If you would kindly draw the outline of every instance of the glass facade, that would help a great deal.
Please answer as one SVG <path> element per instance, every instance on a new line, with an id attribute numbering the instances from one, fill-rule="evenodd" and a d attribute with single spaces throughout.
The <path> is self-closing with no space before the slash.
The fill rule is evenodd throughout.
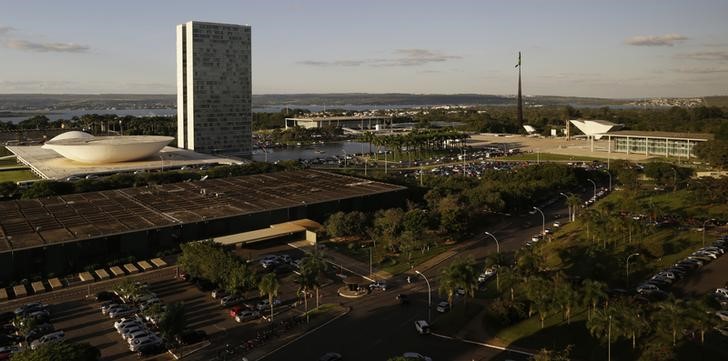
<path id="1" fill-rule="evenodd" d="M 693 149 L 695 144 L 705 140 L 699 139 L 681 139 L 659 138 L 632 136 L 610 136 L 610 151 L 622 153 L 630 153 L 671 157 L 695 157 Z"/>

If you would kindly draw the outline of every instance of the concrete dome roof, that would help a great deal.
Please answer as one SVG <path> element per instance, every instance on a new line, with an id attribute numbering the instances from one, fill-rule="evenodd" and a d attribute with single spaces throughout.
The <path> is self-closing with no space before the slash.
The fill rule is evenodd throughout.
<path id="1" fill-rule="evenodd" d="M 69 131 L 60 134 L 49 140 L 49 141 L 53 141 L 67 139 L 80 139 L 78 138 L 84 139 L 93 138 L 94 136 L 88 133 L 80 131 Z"/>
<path id="2" fill-rule="evenodd" d="M 44 143 L 43 148 L 53 150 L 65 158 L 84 163 L 96 164 L 125 162 L 147 158 L 157 153 L 175 138 L 164 136 L 120 136 L 84 137 L 72 138 L 53 139 Z M 77 133 L 88 134 L 82 132 Z"/>

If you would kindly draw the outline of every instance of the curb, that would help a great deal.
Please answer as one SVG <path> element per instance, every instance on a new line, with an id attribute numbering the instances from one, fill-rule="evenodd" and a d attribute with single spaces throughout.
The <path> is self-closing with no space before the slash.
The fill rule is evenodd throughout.
<path id="1" fill-rule="evenodd" d="M 484 347 L 489 348 L 516 353 L 528 356 L 534 356 L 535 354 L 529 352 L 511 348 L 496 345 L 465 339 L 457 338 L 450 336 L 445 335 L 432 332 L 431 331 L 431 335 L 442 338 L 450 340 L 459 340 L 459 341 Z"/>
<path id="2" fill-rule="evenodd" d="M 346 311 L 342 313 L 330 320 L 300 335 L 278 347 L 265 354 L 256 360 L 262 360 L 267 357 L 275 353 L 291 344 L 308 335 L 315 332 L 342 317 L 347 315 L 351 312 L 352 308 L 348 307 Z"/>

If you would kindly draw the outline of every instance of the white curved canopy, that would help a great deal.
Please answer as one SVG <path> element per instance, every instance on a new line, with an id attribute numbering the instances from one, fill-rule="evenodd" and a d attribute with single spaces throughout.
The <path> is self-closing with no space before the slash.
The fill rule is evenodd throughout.
<path id="1" fill-rule="evenodd" d="M 44 144 L 43 148 L 52 150 L 64 157 L 78 162 L 95 164 L 124 162 L 147 158 L 158 152 L 175 138 L 164 136 L 110 136 L 98 137 L 81 135 L 80 137 L 67 137 L 59 139 L 54 138 Z M 59 137 L 69 133 L 79 133 L 88 135 L 88 133 L 78 132 L 68 132 L 59 135 Z"/>

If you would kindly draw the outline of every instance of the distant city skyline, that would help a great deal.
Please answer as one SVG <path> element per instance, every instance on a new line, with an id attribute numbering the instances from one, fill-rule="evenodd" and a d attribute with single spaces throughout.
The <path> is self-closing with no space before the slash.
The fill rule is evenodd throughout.
<path id="1" fill-rule="evenodd" d="M 0 93 L 157 93 L 172 94 L 176 93 L 175 25 L 192 20 L 252 25 L 252 81 L 254 94 L 388 92 L 440 94 L 467 93 L 512 95 L 516 93 L 518 51 L 523 52 L 523 86 L 525 95 L 554 95 L 622 98 L 647 97 L 683 97 L 728 94 L 728 2 L 719 0 L 569 1 L 384 1 L 283 0 L 265 1 L 143 1 L 104 2 L 85 0 L 62 2 L 46 1 L 7 1 L 0 16 Z"/>

